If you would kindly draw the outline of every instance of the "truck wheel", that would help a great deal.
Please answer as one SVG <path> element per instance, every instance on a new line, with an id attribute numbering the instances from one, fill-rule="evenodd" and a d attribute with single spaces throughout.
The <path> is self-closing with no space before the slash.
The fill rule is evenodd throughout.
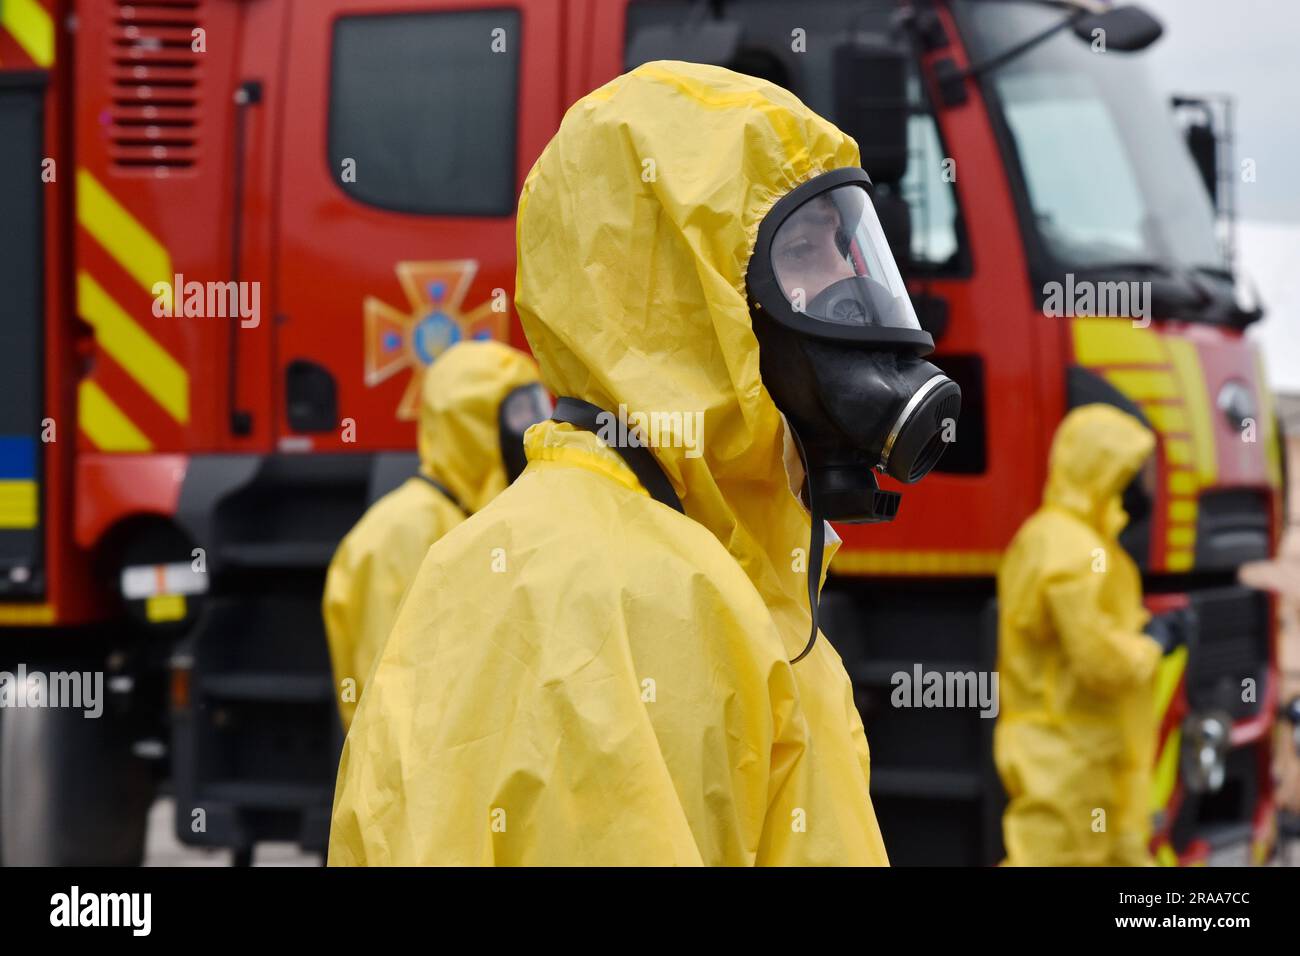
<path id="1" fill-rule="evenodd" d="M 153 796 L 152 772 L 148 764 L 131 754 L 129 736 L 123 730 L 124 719 L 107 710 L 98 718 L 87 718 L 80 709 L 14 706 L 9 700 L 0 711 L 0 801 L 6 822 L 0 833 L 0 862 L 8 866 L 134 865 L 142 863 L 147 812 Z"/>

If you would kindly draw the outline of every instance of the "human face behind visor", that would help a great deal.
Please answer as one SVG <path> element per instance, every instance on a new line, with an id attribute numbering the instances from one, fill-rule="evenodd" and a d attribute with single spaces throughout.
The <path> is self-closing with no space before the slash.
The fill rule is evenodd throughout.
<path id="1" fill-rule="evenodd" d="M 532 425 L 549 418 L 553 412 L 553 404 L 548 393 L 540 383 L 536 382 L 514 388 L 503 400 L 499 410 L 498 419 L 502 459 L 506 474 L 507 483 L 511 484 L 523 471 L 527 463 L 523 445 L 523 435 Z"/>
<path id="2" fill-rule="evenodd" d="M 863 183 L 854 182 L 838 186 L 809 198 L 782 220 L 771 241 L 771 268 L 791 309 L 817 320 L 847 326 L 882 326 L 919 329 L 919 324 Z"/>

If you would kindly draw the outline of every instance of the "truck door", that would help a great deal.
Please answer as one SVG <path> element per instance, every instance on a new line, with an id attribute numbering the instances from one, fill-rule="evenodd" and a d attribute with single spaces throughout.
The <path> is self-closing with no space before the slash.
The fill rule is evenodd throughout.
<path id="1" fill-rule="evenodd" d="M 34 72 L 13 75 L 0 85 L 0 242 L 0 379 L 4 382 L 5 400 L 0 406 L 0 596 L 39 594 L 43 588 L 42 525 L 40 506 L 40 432 L 43 409 L 42 391 L 44 298 L 43 293 L 44 186 L 40 174 L 43 153 L 45 76 Z"/>
<path id="2" fill-rule="evenodd" d="M 288 38 L 279 206 L 277 332 L 273 373 L 279 390 L 277 434 L 282 451 L 413 448 L 418 389 L 424 368 L 449 345 L 466 338 L 511 338 L 513 323 L 514 215 L 522 179 L 559 122 L 559 0 L 537 0 L 504 7 L 477 0 L 315 0 L 294 5 Z"/>

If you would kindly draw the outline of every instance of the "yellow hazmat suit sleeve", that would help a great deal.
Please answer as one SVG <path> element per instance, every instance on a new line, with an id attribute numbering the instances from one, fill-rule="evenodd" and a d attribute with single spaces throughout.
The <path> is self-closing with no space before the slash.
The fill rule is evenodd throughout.
<path id="1" fill-rule="evenodd" d="M 1068 666 L 1088 689 L 1098 694 L 1114 694 L 1151 679 L 1161 656 L 1159 645 L 1143 633 L 1123 628 L 1101 609 L 1102 574 L 1089 572 L 1085 577 L 1049 583 L 1046 588 L 1046 597 L 1055 631 L 1059 638 Z"/>
<path id="2" fill-rule="evenodd" d="M 1117 540 L 1124 518 L 1119 496 L 1155 447 L 1154 435 L 1134 418 L 1110 406 L 1088 405 L 1069 413 L 1054 438 L 1043 506 L 1018 530 L 998 573 L 1000 710 L 995 736 L 995 761 L 1010 800 L 1003 821 L 1008 863 L 1023 865 L 1125 865 L 1145 861 L 1149 823 L 1145 807 L 1155 743 L 1154 674 L 1160 657 L 1159 646 L 1141 632 L 1148 616 L 1143 608 L 1140 574 Z"/>
<path id="3" fill-rule="evenodd" d="M 390 630 L 402 598 L 430 545 L 467 516 L 462 507 L 478 508 L 503 488 L 506 480 L 499 445 L 497 414 L 501 401 L 513 388 L 539 380 L 533 359 L 499 342 L 474 342 L 452 346 L 424 373 L 418 422 L 420 470 L 457 499 L 424 479 L 413 478 L 375 503 L 340 544 L 328 569 L 322 609 L 343 726 L 349 727 L 367 677 Z"/>
<path id="4" fill-rule="evenodd" d="M 787 662 L 804 647 L 810 625 L 804 571 L 810 519 L 789 487 L 783 422 L 763 384 L 744 291 L 744 273 L 760 220 L 781 194 L 821 172 L 859 163 L 854 142 L 777 87 L 714 67 L 651 62 L 575 103 L 524 184 L 519 214 L 516 306 L 550 391 L 653 419 L 652 453 L 682 499 L 685 516 L 649 497 L 619 455 L 595 435 L 548 421 L 527 434 L 528 469 L 508 490 L 432 548 L 407 597 L 344 747 L 329 847 L 331 864 L 885 864 L 887 860 L 869 797 L 869 753 L 843 664 L 825 639 L 796 667 Z"/>

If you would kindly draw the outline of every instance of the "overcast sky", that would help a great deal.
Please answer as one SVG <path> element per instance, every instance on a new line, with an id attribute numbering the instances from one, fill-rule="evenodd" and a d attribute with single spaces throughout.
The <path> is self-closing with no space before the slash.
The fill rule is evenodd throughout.
<path id="1" fill-rule="evenodd" d="M 1247 157 L 1256 161 L 1257 182 L 1237 184 L 1237 197 L 1242 219 L 1300 222 L 1300 186 L 1296 159 L 1300 154 L 1300 0 L 1139 0 L 1143 6 L 1162 20 L 1166 34 L 1148 51 L 1153 80 L 1167 92 L 1234 94 L 1237 106 L 1236 163 Z"/>

